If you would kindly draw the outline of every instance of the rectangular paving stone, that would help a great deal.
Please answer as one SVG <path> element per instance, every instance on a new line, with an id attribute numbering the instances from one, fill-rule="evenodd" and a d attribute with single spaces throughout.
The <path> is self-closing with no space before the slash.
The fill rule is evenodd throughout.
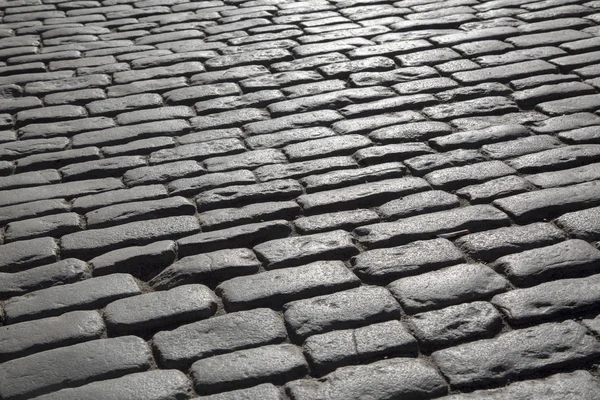
<path id="1" fill-rule="evenodd" d="M 40 217 L 46 215 L 64 212 L 69 212 L 71 205 L 62 199 L 52 199 L 50 200 L 41 200 L 28 203 L 24 203 L 0 208 L 0 223 L 4 224 L 22 219 L 29 218 Z"/>
<path id="2" fill-rule="evenodd" d="M 490 301 L 504 313 L 509 321 L 514 324 L 520 324 L 534 322 L 564 315 L 571 316 L 585 311 L 597 309 L 600 299 L 600 275 L 594 275 L 584 278 L 562 279 L 523 289 L 517 289 L 496 296 Z"/>
<path id="3" fill-rule="evenodd" d="M 372 144 L 371 140 L 361 135 L 353 134 L 341 136 L 334 136 L 320 139 L 310 140 L 293 144 L 287 145 L 283 150 L 287 156 L 292 161 L 299 161 L 325 157 L 331 156 L 351 154 L 357 150 L 368 146 Z"/>
<path id="4" fill-rule="evenodd" d="M 585 210 L 564 214 L 556 220 L 556 224 L 571 235 L 580 239 L 591 241 L 600 239 L 600 207 L 593 207 Z"/>
<path id="5" fill-rule="evenodd" d="M 600 179 L 600 162 L 579 167 L 559 171 L 545 172 L 526 176 L 526 179 L 535 185 L 541 188 L 547 188 L 572 185 Z"/>
<path id="6" fill-rule="evenodd" d="M 398 318 L 400 310 L 398 303 L 386 289 L 375 286 L 362 286 L 357 288 L 307 299 L 294 301 L 285 305 L 284 317 L 288 328 L 298 340 L 302 340 L 312 335 L 325 333 L 334 330 L 347 329 Z"/>
<path id="7" fill-rule="evenodd" d="M 0 328 L 0 359 L 5 362 L 11 359 L 22 357 L 35 353 L 59 347 L 63 347 L 78 343 L 100 338 L 105 331 L 105 326 L 101 315 L 96 311 L 74 311 L 60 316 L 13 324 Z"/>
<path id="8" fill-rule="evenodd" d="M 484 129 L 458 132 L 434 138 L 430 142 L 433 147 L 444 151 L 456 149 L 473 148 L 478 148 L 486 144 L 498 142 L 503 142 L 507 140 L 520 138 L 529 135 L 528 131 L 524 126 L 516 124 L 508 125 L 493 126 Z"/>
<path id="9" fill-rule="evenodd" d="M 332 170 L 353 168 L 358 166 L 356 162 L 353 158 L 346 156 L 339 156 L 335 157 L 326 157 L 313 160 L 304 161 L 282 164 L 272 164 L 259 167 L 253 171 L 261 181 L 269 181 L 277 179 L 298 178 L 316 173 L 324 173 Z"/>
<path id="10" fill-rule="evenodd" d="M 357 253 L 358 249 L 355 247 L 350 234 L 341 230 L 337 230 L 326 233 L 294 237 L 282 239 L 278 239 L 260 244 L 253 249 L 261 259 L 265 261 L 267 269 L 273 269 L 293 266 L 312 261 L 328 259 L 339 259 L 343 260 Z"/>
<path id="11" fill-rule="evenodd" d="M 151 200 L 167 197 L 168 193 L 163 185 L 148 185 L 124 189 L 106 191 L 101 193 L 78 197 L 73 200 L 73 209 L 78 212 L 85 213 L 95 209 L 110 206 L 114 204 L 125 203 L 136 201 Z"/>
<path id="12" fill-rule="evenodd" d="M 530 286 L 551 280 L 566 277 L 575 277 L 594 272 L 600 259 L 600 251 L 585 241 L 578 239 L 572 239 L 549 246 L 525 251 L 520 253 L 504 256 L 495 261 L 493 267 L 507 275 L 512 282 L 521 287 Z"/>
<path id="13" fill-rule="evenodd" d="M 305 128 L 319 126 L 328 126 L 334 122 L 343 119 L 343 116 L 338 112 L 334 110 L 321 110 L 280 117 L 261 121 L 251 122 L 243 126 L 244 131 L 250 136 L 275 133 L 280 131 Z"/>
<path id="14" fill-rule="evenodd" d="M 252 136 L 245 139 L 246 144 L 252 149 L 269 148 L 276 148 L 306 140 L 316 139 L 334 136 L 335 132 L 329 128 L 321 127 L 314 127 L 312 128 L 306 128 L 292 129 L 285 131 L 274 133 Z"/>
<path id="15" fill-rule="evenodd" d="M 175 262 L 169 262 L 167 267 L 149 281 L 149 285 L 158 290 L 170 289 L 183 284 L 188 284 L 199 281 L 207 282 L 212 281 L 222 281 L 233 277 L 255 273 L 259 270 L 261 263 L 250 249 L 238 248 L 236 249 L 227 249 L 185 257 Z"/>
<path id="16" fill-rule="evenodd" d="M 431 239 L 438 235 L 466 230 L 473 232 L 509 225 L 509 219 L 505 214 L 492 206 L 484 205 L 476 205 L 410 217 L 394 222 L 387 222 L 360 227 L 354 231 L 361 243 L 369 248 L 406 244 L 412 241 L 419 240 Z"/>
<path id="17" fill-rule="evenodd" d="M 365 251 L 352 259 L 353 270 L 360 278 L 370 281 L 381 281 L 388 282 L 392 280 L 433 270 L 464 262 L 464 255 L 449 240 L 440 238 L 427 241 L 417 241 L 403 246 Z"/>
<path id="18" fill-rule="evenodd" d="M 377 212 L 386 220 L 393 220 L 437 211 L 441 211 L 455 208 L 460 206 L 459 198 L 453 194 L 438 190 L 433 190 L 409 195 L 386 203 L 377 208 Z"/>
<path id="19" fill-rule="evenodd" d="M 196 391 L 202 394 L 208 394 L 236 387 L 247 387 L 266 382 L 281 383 L 304 376 L 308 370 L 308 366 L 300 348 L 290 344 L 264 346 L 259 348 L 242 350 L 232 353 L 220 355 L 197 361 L 193 364 L 190 370 L 195 386 Z"/>
<path id="20" fill-rule="evenodd" d="M 552 224 L 539 222 L 527 225 L 506 227 L 469 234 L 457 239 L 456 243 L 461 249 L 472 257 L 479 259 L 486 262 L 490 262 L 503 256 L 554 244 L 563 240 L 566 238 L 565 233 Z"/>
<path id="21" fill-rule="evenodd" d="M 592 112 L 597 111 L 600 107 L 600 95 L 596 94 L 590 94 L 573 97 L 573 98 L 557 100 L 540 103 L 536 106 L 536 110 L 552 116 L 583 112 L 589 111 Z"/>
<path id="22" fill-rule="evenodd" d="M 472 100 L 468 100 L 454 103 L 438 105 L 427 107 L 422 111 L 429 117 L 438 120 L 445 120 L 457 118 L 474 116 L 503 114 L 518 111 L 516 104 L 507 98 L 499 96 L 490 96 Z"/>
<path id="23" fill-rule="evenodd" d="M 90 276 L 90 271 L 86 263 L 76 259 L 65 259 L 54 263 L 48 264 L 18 272 L 0 272 L 0 297 L 6 298 L 27 293 L 36 290 L 67 283 L 71 283 L 89 278 Z"/>
<path id="24" fill-rule="evenodd" d="M 203 231 L 209 231 L 231 227 L 238 225 L 276 219 L 293 219 L 299 214 L 301 210 L 299 205 L 293 201 L 282 201 L 278 202 L 267 202 L 251 204 L 237 208 L 226 208 L 206 211 L 198 215 L 199 220 Z"/>
<path id="25" fill-rule="evenodd" d="M 151 370 L 151 371 L 129 374 L 120 378 L 105 380 L 98 382 L 94 382 L 74 388 L 63 389 L 53 393 L 37 397 L 36 400 L 75 400 L 85 398 L 91 398 L 99 400 L 109 400 L 117 398 L 127 398 L 130 400 L 160 400 L 170 398 L 185 398 L 192 392 L 192 384 L 188 377 L 180 371 L 172 370 Z"/>
<path id="26" fill-rule="evenodd" d="M 221 156 L 243 152 L 245 149 L 241 141 L 237 139 L 232 138 L 184 145 L 169 149 L 159 150 L 150 154 L 149 160 L 151 164 L 157 164 L 188 159 L 193 159 L 199 161 L 210 157 Z"/>
<path id="27" fill-rule="evenodd" d="M 516 170 L 500 161 L 489 161 L 487 162 L 479 163 L 463 166 L 437 170 L 429 173 L 423 177 L 435 188 L 447 190 L 460 188 L 469 185 L 488 181 L 492 179 L 499 178 L 504 176 L 516 174 Z"/>
<path id="28" fill-rule="evenodd" d="M 400 321 L 392 320 L 387 322 L 379 323 L 351 330 L 339 330 L 309 337 L 303 345 L 304 351 L 311 364 L 320 374 L 329 372 L 339 367 L 360 362 L 379 355 L 388 354 L 407 356 L 415 356 L 417 352 L 417 341 Z"/>
<path id="29" fill-rule="evenodd" d="M 492 67 L 454 73 L 451 77 L 461 83 L 466 84 L 475 84 L 493 81 L 505 82 L 523 78 L 534 75 L 553 73 L 557 71 L 557 67 L 543 60 L 535 60 L 503 66 Z"/>
<path id="30" fill-rule="evenodd" d="M 535 220 L 542 215 L 546 218 L 550 216 L 566 212 L 576 211 L 582 209 L 592 207 L 600 204 L 600 199 L 598 196 L 599 183 L 595 181 L 564 187 L 552 188 L 519 194 L 512 196 L 496 200 L 492 203 L 519 221 L 524 222 Z"/>
<path id="31" fill-rule="evenodd" d="M 379 217 L 377 213 L 368 209 L 356 209 L 354 210 L 335 212 L 304 217 L 297 218 L 293 221 L 297 231 L 303 234 L 308 234 L 329 231 L 333 229 L 341 229 L 350 230 L 354 228 L 365 224 L 374 223 L 379 221 Z"/>
<path id="32" fill-rule="evenodd" d="M 217 188 L 205 191 L 196 197 L 197 206 L 199 211 L 205 211 L 215 209 L 264 201 L 290 200 L 302 193 L 302 188 L 295 180 L 289 179 L 284 180 L 278 180 L 250 185 L 241 185 L 227 186 L 223 188 Z"/>
<path id="33" fill-rule="evenodd" d="M 533 136 L 526 136 L 512 140 L 489 144 L 486 144 L 481 147 L 483 153 L 493 159 L 508 159 L 523 156 L 528 154 L 551 150 L 563 146 L 563 143 L 554 136 L 546 135 L 537 135 Z"/>
<path id="34" fill-rule="evenodd" d="M 199 231 L 199 222 L 194 216 L 177 216 L 129 223 L 109 228 L 88 230 L 74 233 L 63 236 L 61 242 L 62 254 L 82 257 L 89 259 L 96 255 L 124 246 L 147 244 L 154 241 L 169 239 L 173 239 Z"/>
<path id="35" fill-rule="evenodd" d="M 0 271 L 12 273 L 21 271 L 41 265 L 57 261 L 59 248 L 55 240 L 48 237 L 26 240 L 5 244 L 0 246 Z"/>
<path id="36" fill-rule="evenodd" d="M 423 178 L 408 178 L 388 179 L 377 182 L 365 183 L 346 188 L 329 190 L 316 193 L 301 195 L 297 200 L 307 213 L 311 213 L 327 211 L 336 211 L 364 206 L 370 206 L 388 201 L 399 196 L 426 190 L 430 187 Z"/>
<path id="37" fill-rule="evenodd" d="M 117 338 L 95 340 L 57 349 L 50 350 L 7 362 L 0 367 L 0 392 L 3 398 L 10 399 L 22 399 L 27 398 L 70 386 L 75 386 L 98 380 L 114 378 L 131 373 L 143 371 L 149 369 L 152 356 L 150 348 L 142 339 L 132 336 L 126 336 Z M 23 374 L 24 370 L 28 371 L 33 375 Z M 60 368 L 55 367 L 60 364 Z"/>
<path id="38" fill-rule="evenodd" d="M 546 172 L 550 170 L 562 169 L 574 167 L 590 162 L 594 162 L 600 159 L 600 145 L 591 144 L 587 145 L 575 145 L 550 149 L 536 153 L 524 155 L 507 161 L 507 163 L 520 172 L 528 173 L 537 172 Z"/>
<path id="39" fill-rule="evenodd" d="M 509 285 L 506 279 L 483 264 L 461 264 L 439 270 L 403 278 L 391 283 L 388 288 L 401 304 L 404 310 L 410 314 L 437 309 L 462 303 L 490 298 L 495 294 L 506 291 Z"/>
<path id="40" fill-rule="evenodd" d="M 176 258 L 176 247 L 174 241 L 160 241 L 144 246 L 136 246 L 123 248 L 106 253 L 92 259 L 89 262 L 95 276 L 106 275 L 112 273 L 129 273 L 143 280 L 146 280 L 173 263 Z"/>
<path id="41" fill-rule="evenodd" d="M 182 197 L 175 196 L 162 199 L 138 202 L 133 202 L 122 204 L 118 204 L 94 210 L 86 214 L 87 228 L 99 228 L 104 227 L 151 218 L 166 217 L 181 215 L 191 215 L 195 214 L 196 210 L 192 202 Z"/>
<path id="42" fill-rule="evenodd" d="M 112 178 L 106 178 L 104 179 L 96 179 L 48 185 L 44 185 L 44 190 L 42 191 L 35 187 L 15 189 L 8 191 L 3 191 L 0 197 L 0 206 L 7 206 L 47 199 L 62 198 L 72 198 L 76 196 L 102 192 L 109 190 L 122 188 L 124 185 L 120 180 Z"/>
<path id="43" fill-rule="evenodd" d="M 525 329 L 505 333 L 493 339 L 486 339 L 435 352 L 432 356 L 435 363 L 449 380 L 452 387 L 460 388 L 493 383 L 501 383 L 511 380 L 525 377 L 532 373 L 542 372 L 550 369 L 566 367 L 589 361 L 597 357 L 600 350 L 600 346 L 594 338 L 588 335 L 585 328 L 572 320 L 560 323 L 548 323 Z"/>
<path id="44" fill-rule="evenodd" d="M 167 326 L 181 323 L 196 319 L 202 319 L 210 317 L 217 309 L 216 297 L 208 287 L 199 284 L 179 286 L 170 290 L 153 292 L 114 301 L 106 306 L 104 310 L 104 317 L 109 331 L 122 334 L 151 331 Z"/>
<path id="45" fill-rule="evenodd" d="M 287 335 L 283 320 L 280 315 L 270 309 L 260 308 L 254 310 L 231 313 L 181 326 L 171 331 L 162 331 L 153 336 L 153 345 L 156 350 L 160 365 L 167 368 L 187 368 L 196 360 L 239 350 L 281 342 L 285 340 Z"/>
<path id="46" fill-rule="evenodd" d="M 62 285 L 40 290 L 21 297 L 13 297 L 5 303 L 5 309 L 7 320 L 17 322 L 34 319 L 34 318 L 55 316 L 65 312 L 100 307 L 116 299 L 134 295 L 141 294 L 141 290 L 131 275 L 127 274 L 115 274 L 104 277 L 93 278 L 70 284 Z"/>
<path id="47" fill-rule="evenodd" d="M 66 234 L 78 231 L 83 229 L 83 222 L 78 214 L 74 213 L 61 213 L 52 215 L 12 222 L 6 225 L 5 232 L 5 242 L 20 240 L 24 240 L 44 236 L 59 237 Z"/>
<path id="48" fill-rule="evenodd" d="M 394 91 L 389 88 L 378 86 L 359 89 L 352 88 L 311 96 L 302 97 L 273 104 L 267 107 L 270 113 L 275 117 L 279 116 L 310 111 L 320 108 L 336 106 L 341 107 L 349 104 L 377 100 L 384 98 L 391 97 L 395 95 Z"/>
<path id="49" fill-rule="evenodd" d="M 255 108 L 245 108 L 243 109 L 221 112 L 190 118 L 191 125 L 197 130 L 204 130 L 220 128 L 236 127 L 268 119 L 269 115 L 266 110 Z"/>
<path id="50" fill-rule="evenodd" d="M 235 247 L 251 247 L 261 242 L 283 237 L 287 237 L 292 230 L 287 220 L 275 220 L 271 221 L 254 223 L 213 231 L 200 233 L 195 235 L 185 237 L 177 241 L 179 248 L 179 254 L 184 255 L 197 254 L 201 252 L 212 251 Z"/>
<path id="51" fill-rule="evenodd" d="M 292 267 L 269 271 L 247 276 L 237 277 L 224 282 L 217 287 L 216 291 L 223 299 L 225 305 L 228 310 L 237 310 L 265 306 L 280 306 L 286 302 L 312 296 L 324 294 L 355 287 L 360 283 L 359 279 L 346 268 L 341 261 L 319 261 L 297 267 Z"/>
<path id="52" fill-rule="evenodd" d="M 81 120 L 65 121 L 41 124 L 30 124 L 20 127 L 18 131 L 22 139 L 51 137 L 62 136 L 69 136 L 83 132 L 110 128 L 115 126 L 116 124 L 112 119 L 105 117 L 94 117 Z"/>
<path id="53" fill-rule="evenodd" d="M 451 395 L 440 399 L 447 400 L 498 400 L 510 398 L 516 400 L 524 400 L 538 397 L 550 400 L 559 400 L 571 397 L 575 399 L 588 400 L 592 400 L 596 395 L 600 389 L 600 385 L 597 379 L 587 371 L 579 370 L 574 372 L 556 374 L 544 379 L 516 382 L 502 388 L 486 390 L 480 390 L 469 393 Z"/>
<path id="54" fill-rule="evenodd" d="M 187 133 L 190 129 L 190 125 L 184 120 L 176 120 L 156 122 L 149 122 L 138 124 L 125 126 L 121 126 L 95 131 L 79 133 L 73 137 L 72 146 L 77 147 L 99 145 L 101 146 L 123 144 L 135 140 L 159 136 L 174 136 L 180 134 Z"/>
<path id="55" fill-rule="evenodd" d="M 308 400 L 326 398 L 330 400 L 357 400 L 367 398 L 375 393 L 382 398 L 412 398 L 416 399 L 437 397 L 447 393 L 447 385 L 442 376 L 430 365 L 419 359 L 407 358 L 392 358 L 367 364 L 340 368 L 319 380 L 299 380 L 288 383 L 285 387 L 294 400 Z"/>
<path id="56" fill-rule="evenodd" d="M 229 155 L 218 157 L 212 157 L 205 160 L 203 164 L 209 172 L 218 172 L 246 168 L 251 169 L 267 165 L 285 163 L 287 159 L 283 152 L 277 149 L 263 149 L 248 151 L 237 154 Z"/>
<path id="57" fill-rule="evenodd" d="M 92 147 L 85 147 L 87 148 L 73 149 L 47 153 L 40 153 L 26 156 L 17 160 L 17 166 L 20 171 L 29 171 L 42 168 L 59 168 L 64 166 L 68 166 L 72 163 L 78 163 L 90 160 L 96 160 L 100 159 L 100 152 L 98 148 Z"/>
<path id="58" fill-rule="evenodd" d="M 502 329 L 502 321 L 501 314 L 490 303 L 482 301 L 476 301 L 471 303 L 465 303 L 444 308 L 413 315 L 408 322 L 409 326 L 421 345 L 427 348 L 446 347 L 468 341 L 492 337 Z"/>

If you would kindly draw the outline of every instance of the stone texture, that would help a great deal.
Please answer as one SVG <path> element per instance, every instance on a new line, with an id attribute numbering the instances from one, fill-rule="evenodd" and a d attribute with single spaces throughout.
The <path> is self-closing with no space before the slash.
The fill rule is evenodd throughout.
<path id="1" fill-rule="evenodd" d="M 378 280 L 389 281 L 406 276 L 414 275 L 459 263 L 465 260 L 463 255 L 449 240 L 441 238 L 427 241 L 417 241 L 403 246 L 365 251 L 352 259 L 353 270 L 361 279 L 380 281 Z"/>
<path id="2" fill-rule="evenodd" d="M 89 279 L 80 282 L 52 287 L 40 290 L 21 297 L 13 297 L 4 304 L 4 309 L 8 320 L 15 322 L 34 319 L 39 317 L 54 316 L 69 311 L 98 308 L 116 299 L 141 294 L 140 288 L 131 275 L 123 274 L 114 274 L 109 276 Z"/>
<path id="3" fill-rule="evenodd" d="M 96 340 L 44 352 L 3 363 L 0 369 L 1 393 L 4 398 L 21 398 L 35 396 L 52 390 L 63 389 L 65 385 L 70 386 L 80 385 L 96 380 L 115 378 L 126 374 L 143 371 L 150 368 L 151 352 L 149 347 L 142 339 L 132 336 L 125 336 L 117 338 Z M 34 375 L 23 376 L 20 372 L 25 369 Z M 62 367 L 54 368 L 58 363 Z"/>
<path id="4" fill-rule="evenodd" d="M 42 351 L 74 344 L 100 338 L 105 331 L 105 326 L 101 315 L 96 311 L 76 311 L 63 314 L 61 316 L 20 323 L 2 327 L 0 331 L 0 358 L 4 362 L 11 359 L 25 356 Z"/>
<path id="5" fill-rule="evenodd" d="M 171 331 L 162 331 L 153 336 L 153 345 L 156 350 L 160 365 L 169 368 L 187 368 L 196 360 L 221 354 L 229 353 L 238 350 L 282 342 L 286 337 L 286 332 L 283 320 L 276 312 L 264 308 L 227 314 L 185 325 Z"/>
<path id="6" fill-rule="evenodd" d="M 303 343 L 304 351 L 311 364 L 319 373 L 328 372 L 341 366 L 357 363 L 363 360 L 379 355 L 392 353 L 396 355 L 413 356 L 417 353 L 417 341 L 409 332 L 407 328 L 399 321 L 394 320 L 386 322 L 379 323 L 351 330 L 342 330 L 311 336 Z"/>
<path id="7" fill-rule="evenodd" d="M 284 316 L 287 326 L 298 339 L 304 339 L 309 336 L 323 333 L 337 329 L 345 329 L 377 322 L 393 319 L 399 315 L 400 309 L 396 301 L 386 289 L 379 287 L 362 286 L 357 288 L 303 300 L 299 300 L 286 304 Z"/>
<path id="8" fill-rule="evenodd" d="M 446 347 L 460 343 L 494 336 L 502 329 L 502 321 L 500 313 L 489 303 L 481 301 L 456 305 L 437 310 L 420 313 L 412 316 L 408 323 L 413 333 L 418 339 L 420 344 L 428 348 L 435 348 Z"/>
<path id="9" fill-rule="evenodd" d="M 339 230 L 320 234 L 294 237 L 266 242 L 254 247 L 254 251 L 266 262 L 266 268 L 271 269 L 291 266 L 320 259 L 345 259 L 359 252 L 354 245 L 350 234 L 344 231 Z"/>
<path id="10" fill-rule="evenodd" d="M 168 291 L 153 292 L 118 300 L 107 305 L 104 311 L 104 316 L 109 330 L 120 334 L 138 332 L 149 330 L 155 330 L 164 326 L 174 325 L 194 319 L 202 319 L 211 316 L 216 310 L 217 306 L 214 294 L 204 285 L 197 284 L 179 286 Z"/>
<path id="11" fill-rule="evenodd" d="M 534 327 L 505 333 L 494 339 L 486 339 L 435 352 L 432 356 L 434 361 L 449 380 L 451 385 L 455 387 L 467 387 L 485 383 L 500 382 L 520 377 L 533 372 L 540 372 L 554 368 L 572 365 L 597 357 L 600 350 L 597 341 L 587 334 L 584 327 L 572 321 L 567 321 L 562 323 L 554 323 L 542 324 Z"/>
<path id="12" fill-rule="evenodd" d="M 357 286 L 361 283 L 340 261 L 318 261 L 304 266 L 285 268 L 242 277 L 237 277 L 224 282 L 217 287 L 216 291 L 222 298 L 227 309 L 231 310 L 246 309 L 254 307 L 269 306 L 275 307 L 280 306 L 289 301 L 333 292 Z"/>
<path id="13" fill-rule="evenodd" d="M 189 396 L 192 392 L 192 385 L 189 379 L 182 372 L 174 370 L 154 370 L 145 372 L 131 374 L 115 379 L 111 379 L 92 383 L 75 388 L 65 389 L 49 394 L 38 397 L 35 400 L 72 400 L 84 398 L 92 398 L 100 400 L 109 400 L 119 398 L 127 398 L 133 400 L 161 400 L 171 398 L 184 398 Z"/>
<path id="14" fill-rule="evenodd" d="M 433 367 L 421 360 L 406 358 L 393 358 L 388 360 L 384 360 L 358 366 L 343 367 L 326 376 L 321 381 L 309 380 L 300 380 L 289 383 L 286 387 L 294 400 L 355 400 L 367 398 L 388 398 L 401 397 L 419 399 L 436 397 L 447 393 L 447 385 L 442 377 Z"/>
<path id="15" fill-rule="evenodd" d="M 299 348 L 289 344 L 272 345 L 254 349 L 241 350 L 229 354 L 219 355 L 194 362 L 190 370 L 197 392 L 204 393 L 216 392 L 231 388 L 249 386 L 267 382 L 281 383 L 304 376 L 308 369 L 308 365 Z"/>
<path id="16" fill-rule="evenodd" d="M 556 374 L 544 379 L 526 381 L 513 383 L 503 388 L 487 390 L 481 390 L 466 394 L 458 394 L 440 398 L 444 400 L 497 400 L 509 398 L 516 400 L 522 400 L 536 398 L 552 400 L 571 399 L 592 400 L 597 394 L 600 389 L 600 384 L 589 372 L 580 370 L 576 372 Z"/>
<path id="17" fill-rule="evenodd" d="M 455 266 L 410 277 L 403 278 L 391 283 L 389 289 L 399 301 L 406 312 L 413 313 L 432 310 L 466 302 L 487 299 L 498 293 L 508 290 L 508 281 L 488 267 L 481 264 L 461 264 Z"/>
<path id="18" fill-rule="evenodd" d="M 597 264 L 600 259 L 600 251 L 583 240 L 577 239 L 572 239 L 549 246 L 525 251 L 515 254 L 504 256 L 495 261 L 494 267 L 507 275 L 512 282 L 519 286 L 529 286 L 557 278 L 577 276 L 588 273 L 593 273 L 596 269 Z"/>

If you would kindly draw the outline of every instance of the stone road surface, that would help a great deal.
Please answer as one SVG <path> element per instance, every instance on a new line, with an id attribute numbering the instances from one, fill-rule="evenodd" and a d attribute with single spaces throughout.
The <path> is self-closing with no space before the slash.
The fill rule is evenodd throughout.
<path id="1" fill-rule="evenodd" d="M 95 400 L 342 400 L 419 399 L 600 400 L 600 0 L 0 0 L 0 400 Z"/>

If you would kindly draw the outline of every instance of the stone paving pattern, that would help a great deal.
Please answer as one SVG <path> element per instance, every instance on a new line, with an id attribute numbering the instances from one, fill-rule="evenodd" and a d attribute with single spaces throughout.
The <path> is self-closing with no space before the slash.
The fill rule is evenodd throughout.
<path id="1" fill-rule="evenodd" d="M 4 400 L 169 400 L 336 400 L 423 399 L 600 400 L 600 1 L 589 0 L 0 0 L 0 398 Z"/>

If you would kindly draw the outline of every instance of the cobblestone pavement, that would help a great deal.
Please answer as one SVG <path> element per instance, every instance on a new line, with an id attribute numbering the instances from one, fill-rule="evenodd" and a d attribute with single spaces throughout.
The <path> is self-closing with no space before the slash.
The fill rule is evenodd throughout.
<path id="1" fill-rule="evenodd" d="M 0 0 L 0 398 L 4 400 L 187 400 L 347 400 L 412 399 L 600 400 L 600 242 L 600 1 L 596 0 L 202 0 Z"/>

